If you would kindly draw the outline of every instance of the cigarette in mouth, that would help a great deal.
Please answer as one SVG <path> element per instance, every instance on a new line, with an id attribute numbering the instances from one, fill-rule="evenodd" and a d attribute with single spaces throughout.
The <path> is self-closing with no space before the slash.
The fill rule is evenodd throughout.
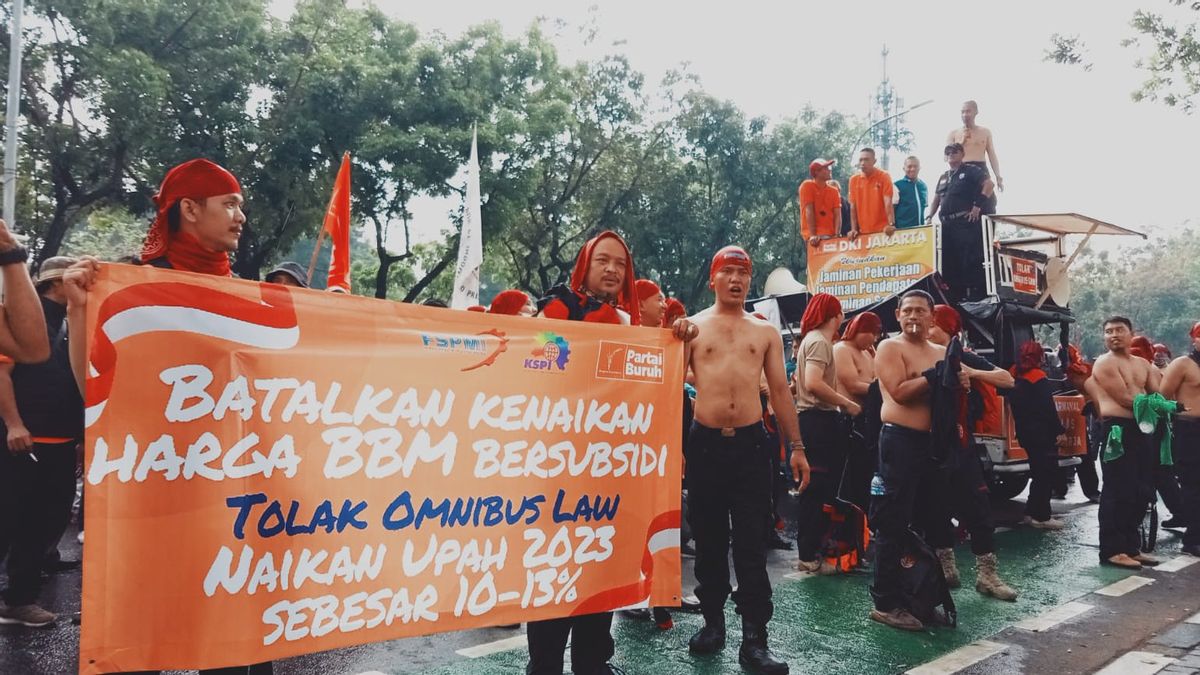
<path id="1" fill-rule="evenodd" d="M 914 325 L 910 325 L 909 328 L 909 332 L 915 335 L 918 331 L 918 326 Z"/>

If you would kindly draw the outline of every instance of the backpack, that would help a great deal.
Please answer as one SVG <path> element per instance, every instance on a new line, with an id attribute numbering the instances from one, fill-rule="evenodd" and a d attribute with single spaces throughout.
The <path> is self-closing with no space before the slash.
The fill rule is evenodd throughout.
<path id="1" fill-rule="evenodd" d="M 957 612 L 941 565 L 935 553 L 916 532 L 909 529 L 902 544 L 900 557 L 901 577 L 900 584 L 906 607 L 912 615 L 924 623 L 957 627 Z M 944 611 L 938 612 L 939 606 Z"/>
<path id="2" fill-rule="evenodd" d="M 824 512 L 829 515 L 829 526 L 821 541 L 820 554 L 824 561 L 844 574 L 852 571 L 860 564 L 870 540 L 870 534 L 865 513 L 855 504 L 839 499 L 833 503 L 823 505 Z"/>

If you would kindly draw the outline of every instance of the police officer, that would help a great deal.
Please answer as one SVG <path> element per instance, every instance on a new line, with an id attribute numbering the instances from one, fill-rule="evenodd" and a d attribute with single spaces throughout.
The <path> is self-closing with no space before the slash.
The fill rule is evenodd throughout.
<path id="1" fill-rule="evenodd" d="M 945 147 L 945 158 L 950 168 L 940 177 L 927 222 L 932 222 L 932 213 L 938 213 L 942 230 L 942 276 L 950 287 L 951 300 L 980 300 L 985 295 L 985 281 L 983 269 L 984 256 L 980 216 L 984 211 L 994 190 L 994 184 L 985 171 L 976 165 L 963 162 L 964 152 L 962 144 L 954 143 Z"/>

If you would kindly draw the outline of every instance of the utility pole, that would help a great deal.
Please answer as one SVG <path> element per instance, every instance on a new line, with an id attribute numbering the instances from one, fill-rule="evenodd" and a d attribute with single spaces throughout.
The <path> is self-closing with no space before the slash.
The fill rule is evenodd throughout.
<path id="1" fill-rule="evenodd" d="M 872 131 L 870 141 L 880 155 L 881 167 L 885 170 L 889 170 L 890 150 L 901 148 L 902 133 L 899 117 L 896 113 L 904 109 L 903 99 L 897 95 L 887 74 L 887 59 L 890 52 L 885 43 L 881 51 L 882 69 L 882 79 L 874 95 L 869 109 L 868 118 L 869 127 Z"/>
<path id="2" fill-rule="evenodd" d="M 18 129 L 21 82 L 23 0 L 13 0 L 12 11 L 11 41 L 6 113 L 6 138 L 3 173 L 3 218 L 10 228 L 14 227 L 17 166 Z"/>

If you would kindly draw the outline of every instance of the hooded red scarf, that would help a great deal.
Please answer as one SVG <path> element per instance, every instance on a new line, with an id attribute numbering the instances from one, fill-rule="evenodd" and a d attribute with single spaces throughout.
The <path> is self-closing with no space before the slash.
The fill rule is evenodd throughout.
<path id="1" fill-rule="evenodd" d="M 959 334 L 962 328 L 961 316 L 959 315 L 958 311 L 948 305 L 940 304 L 933 307 L 933 323 L 949 336 L 952 337 Z"/>
<path id="2" fill-rule="evenodd" d="M 880 317 L 873 312 L 867 311 L 856 315 L 847 326 L 842 335 L 842 340 L 850 340 L 862 333 L 879 335 L 882 331 L 882 325 Z"/>
<path id="3" fill-rule="evenodd" d="M 1149 339 L 1144 336 L 1135 336 L 1130 343 L 1129 352 L 1133 355 L 1141 358 L 1152 363 L 1153 361 L 1153 346 Z"/>
<path id="4" fill-rule="evenodd" d="M 521 310 L 529 301 L 529 296 L 522 291 L 515 289 L 510 289 L 498 293 L 493 300 L 488 311 L 494 314 L 511 315 L 513 316 L 518 315 Z"/>
<path id="5" fill-rule="evenodd" d="M 801 320 L 800 329 L 801 337 L 818 328 L 832 318 L 836 318 L 842 311 L 840 301 L 833 295 L 826 293 L 818 293 L 809 300 Z"/>
<path id="6" fill-rule="evenodd" d="M 148 231 L 141 254 L 142 263 L 165 257 L 173 269 L 229 277 L 231 273 L 228 254 L 206 250 L 195 237 L 182 231 L 170 232 L 167 216 L 168 210 L 182 198 L 199 199 L 242 192 L 237 179 L 227 170 L 208 160 L 195 159 L 176 166 L 167 173 L 154 200 L 157 206 L 157 214 Z"/>
<path id="7" fill-rule="evenodd" d="M 620 244 L 626 255 L 625 278 L 614 302 L 613 316 L 604 318 L 599 322 L 618 323 L 615 311 L 616 307 L 624 308 L 630 316 L 631 325 L 640 326 L 640 309 L 635 294 L 636 278 L 633 259 L 628 247 L 622 237 L 613 231 L 604 231 L 587 242 L 580 251 L 570 280 L 571 289 L 577 292 L 587 294 L 585 287 L 587 276 L 595 250 L 599 242 L 607 238 L 613 239 Z"/>
<path id="8" fill-rule="evenodd" d="M 639 303 L 657 295 L 661 295 L 661 290 L 659 286 L 652 281 L 647 279 L 639 279 L 635 281 L 636 295 Z"/>
<path id="9" fill-rule="evenodd" d="M 677 319 L 682 318 L 687 316 L 686 308 L 677 298 L 668 298 L 666 302 L 667 306 L 664 315 L 664 326 L 671 327 Z"/>

